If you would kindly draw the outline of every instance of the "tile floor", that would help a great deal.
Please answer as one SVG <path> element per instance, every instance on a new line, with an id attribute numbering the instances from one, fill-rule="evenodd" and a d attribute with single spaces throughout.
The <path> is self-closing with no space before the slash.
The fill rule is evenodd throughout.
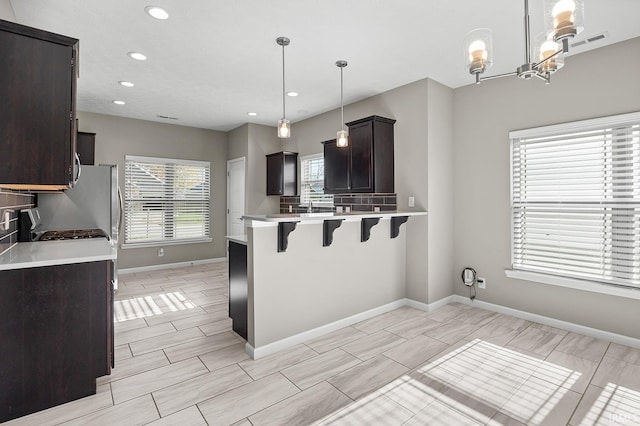
<path id="1" fill-rule="evenodd" d="M 154 272 L 122 275 L 116 303 L 116 367 L 111 375 L 98 379 L 98 394 L 9 422 L 10 425 L 146 425 L 305 425 L 309 424 L 384 425 L 635 425 L 640 424 L 640 350 L 456 303 L 428 313 L 405 307 L 350 326 L 257 361 L 250 360 L 244 350 L 244 342 L 231 331 L 231 322 L 227 315 L 227 263 L 222 263 Z"/>

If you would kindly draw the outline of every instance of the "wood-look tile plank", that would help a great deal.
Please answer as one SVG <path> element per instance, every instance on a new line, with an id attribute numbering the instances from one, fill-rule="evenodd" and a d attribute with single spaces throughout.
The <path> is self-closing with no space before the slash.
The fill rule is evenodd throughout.
<path id="1" fill-rule="evenodd" d="M 633 348 L 626 346 L 620 345 L 615 343 L 611 343 L 606 353 L 606 356 L 612 358 L 620 360 L 631 364 L 640 365 L 640 349 Z"/>
<path id="2" fill-rule="evenodd" d="M 280 372 L 301 389 L 306 389 L 322 381 L 330 378 L 360 363 L 360 360 L 338 348 L 301 362 L 288 368 L 284 369 Z"/>
<path id="3" fill-rule="evenodd" d="M 200 325 L 198 327 L 205 335 L 210 336 L 221 332 L 228 331 L 232 331 L 233 321 L 231 318 L 226 318 L 221 320 L 210 323 Z"/>
<path id="4" fill-rule="evenodd" d="M 111 382 L 113 398 L 116 405 L 123 402 L 140 396 L 186 380 L 207 373 L 208 371 L 202 362 L 197 357 L 173 364 L 161 367 L 119 380 Z"/>
<path id="5" fill-rule="evenodd" d="M 558 344 L 563 339 L 564 335 L 558 334 L 552 331 L 549 331 L 533 327 L 528 327 L 506 345 L 517 349 L 521 349 L 535 353 L 546 357 L 555 349 Z"/>
<path id="6" fill-rule="evenodd" d="M 514 330 L 521 331 L 532 325 L 532 322 L 527 320 L 508 315 L 501 314 L 497 313 L 494 317 L 490 324 L 509 328 Z"/>
<path id="7" fill-rule="evenodd" d="M 412 417 L 412 413 L 378 392 L 374 392 L 366 396 L 335 413 L 326 417 L 317 423 L 318 426 L 349 425 L 378 425 L 391 426 L 402 425 Z"/>
<path id="8" fill-rule="evenodd" d="M 443 323 L 451 320 L 461 315 L 463 312 L 462 308 L 457 307 L 452 304 L 448 304 L 440 308 L 428 313 L 427 316 L 429 318 Z"/>
<path id="9" fill-rule="evenodd" d="M 255 380 L 272 374 L 310 358 L 317 356 L 319 354 L 305 345 L 300 344 L 288 349 L 260 359 L 254 360 L 250 359 L 239 363 L 239 366 L 244 370 Z"/>
<path id="10" fill-rule="evenodd" d="M 104 376 L 98 379 L 100 383 L 106 383 L 115 381 L 163 366 L 169 365 L 169 361 L 162 350 L 153 352 L 133 357 L 115 364 L 110 375 Z"/>
<path id="11" fill-rule="evenodd" d="M 148 325 L 144 318 L 135 318 L 137 319 L 126 320 L 124 321 L 114 322 L 114 332 L 118 333 L 139 328 L 147 327 Z"/>
<path id="12" fill-rule="evenodd" d="M 143 425 L 155 420 L 160 417 L 150 393 L 137 398 L 109 408 L 98 411 L 63 424 L 67 426 L 106 425 L 126 424 L 129 425 Z"/>
<path id="13" fill-rule="evenodd" d="M 604 388 L 590 385 L 585 392 L 569 423 L 572 426 L 615 426 L 636 425 L 640 424 L 640 397 L 638 393 L 632 390 L 613 384 Z"/>
<path id="14" fill-rule="evenodd" d="M 302 425 L 309 425 L 326 417 L 348 405 L 353 401 L 335 388 L 326 382 L 322 382 L 314 386 L 290 397 L 249 417 L 250 422 L 255 426 Z"/>
<path id="15" fill-rule="evenodd" d="M 207 423 L 196 406 L 195 405 L 183 410 L 147 424 L 150 426 L 177 426 L 175 425 L 184 426 L 207 426 Z"/>
<path id="16" fill-rule="evenodd" d="M 450 345 L 423 335 L 419 335 L 382 353 L 389 358 L 409 368 L 414 368 L 422 364 L 428 360 L 434 355 L 439 353 Z"/>
<path id="17" fill-rule="evenodd" d="M 238 343 L 241 340 L 231 332 L 224 332 L 183 343 L 167 348 L 164 350 L 171 363 L 177 362 L 201 355 Z"/>
<path id="18" fill-rule="evenodd" d="M 390 313 L 384 313 L 386 314 L 379 315 L 360 322 L 353 325 L 353 327 L 365 333 L 369 334 L 373 334 L 386 328 L 395 325 L 401 321 L 397 316 Z"/>
<path id="19" fill-rule="evenodd" d="M 238 342 L 226 347 L 200 355 L 199 357 L 208 369 L 212 371 L 225 367 L 232 364 L 239 363 L 250 358 L 245 349 L 246 344 L 238 341 Z"/>
<path id="20" fill-rule="evenodd" d="M 208 373 L 193 378 L 159 390 L 152 393 L 158 409 L 160 413 L 163 417 L 181 410 L 240 386 L 244 384 L 252 382 L 252 379 L 236 364 Z"/>
<path id="21" fill-rule="evenodd" d="M 583 394 L 588 386 L 599 364 L 598 362 L 591 361 L 583 358 L 567 354 L 556 350 L 551 353 L 540 365 L 532 375 L 557 385 L 571 390 L 575 392 Z"/>
<path id="22" fill-rule="evenodd" d="M 604 388 L 611 384 L 618 386 L 623 386 L 636 392 L 640 392 L 640 365 L 636 365 L 605 356 L 601 362 L 591 382 L 591 384 Z"/>
<path id="23" fill-rule="evenodd" d="M 497 318 L 499 314 L 494 312 L 483 309 L 470 307 L 471 308 L 463 310 L 459 316 L 455 318 L 458 321 L 464 322 L 475 325 L 480 327 L 489 323 Z"/>
<path id="24" fill-rule="evenodd" d="M 243 419 L 277 403 L 299 392 L 299 389 L 278 372 L 259 380 L 246 384 L 198 404 L 200 410 L 209 424 L 227 425 Z"/>
<path id="25" fill-rule="evenodd" d="M 109 384 L 102 384 L 97 386 L 97 390 L 96 394 L 60 405 L 52 408 L 12 420 L 3 424 L 7 426 L 31 426 L 35 425 L 42 426 L 56 425 L 91 413 L 98 412 L 113 405 L 111 393 L 111 389 Z"/>
<path id="26" fill-rule="evenodd" d="M 390 313 L 404 320 L 418 317 L 425 318 L 427 317 L 427 312 L 407 306 L 402 307 L 398 308 L 389 312 Z"/>
<path id="27" fill-rule="evenodd" d="M 165 323 L 152 326 L 130 330 L 122 332 L 115 332 L 115 341 L 117 345 L 121 345 L 169 333 L 175 332 L 177 330 L 169 323 Z"/>
<path id="28" fill-rule="evenodd" d="M 395 334 L 383 330 L 373 334 L 364 337 L 342 346 L 341 349 L 353 355 L 362 360 L 366 360 L 371 358 L 406 341 L 406 339 L 402 338 Z"/>
<path id="29" fill-rule="evenodd" d="M 555 350 L 596 362 L 600 362 L 608 348 L 609 342 L 607 341 L 571 332 L 568 332 L 556 347 Z"/>
<path id="30" fill-rule="evenodd" d="M 404 424 L 408 426 L 416 426 L 433 425 L 437 424 L 442 425 L 471 426 L 479 426 L 483 424 L 475 421 L 452 408 L 446 404 L 439 401 L 435 401 L 429 405 Z"/>
<path id="31" fill-rule="evenodd" d="M 228 316 L 226 312 L 222 312 L 214 313 L 205 312 L 198 315 L 194 315 L 187 318 L 173 320 L 171 321 L 174 327 L 178 330 L 182 330 L 226 319 Z"/>
<path id="32" fill-rule="evenodd" d="M 386 328 L 386 331 L 396 334 L 406 339 L 410 339 L 431 330 L 437 329 L 442 327 L 442 323 L 433 319 L 427 317 L 423 315 L 406 319 L 392 326 Z"/>
<path id="33" fill-rule="evenodd" d="M 115 362 L 117 363 L 130 358 L 133 356 L 129 346 L 128 344 L 122 344 L 124 345 L 119 345 L 115 346 Z"/>
<path id="34" fill-rule="evenodd" d="M 415 414 L 419 412 L 435 400 L 441 398 L 446 391 L 450 389 L 449 384 L 432 376 L 427 372 L 422 372 L 414 370 L 403 375 L 399 378 L 380 388 L 378 392 Z"/>
<path id="35" fill-rule="evenodd" d="M 432 338 L 439 340 L 448 344 L 453 344 L 479 329 L 479 326 L 460 321 L 456 319 L 443 324 L 439 327 L 427 330 L 424 334 Z"/>
<path id="36" fill-rule="evenodd" d="M 201 314 L 205 313 L 205 311 L 199 307 L 196 307 L 188 309 L 180 310 L 163 312 L 162 314 L 145 317 L 145 320 L 149 326 L 158 325 L 158 324 L 167 323 L 174 320 L 182 319 Z"/>
<path id="37" fill-rule="evenodd" d="M 504 345 L 519 335 L 520 331 L 499 325 L 492 321 L 466 336 L 465 339 L 470 340 L 478 339 L 498 345 Z"/>
<path id="38" fill-rule="evenodd" d="M 205 337 L 205 335 L 199 328 L 196 327 L 187 329 L 164 334 L 154 337 L 133 342 L 129 344 L 132 352 L 135 357 L 147 353 L 163 349 L 200 338 Z"/>
<path id="39" fill-rule="evenodd" d="M 396 379 L 409 370 L 408 368 L 384 356 L 380 355 L 362 363 L 331 378 L 327 381 L 351 398 L 355 400 L 367 394 L 375 391 L 386 384 Z"/>
<path id="40" fill-rule="evenodd" d="M 326 352 L 341 346 L 365 336 L 367 334 L 353 327 L 345 327 L 335 331 L 305 342 L 305 344 L 318 353 Z"/>

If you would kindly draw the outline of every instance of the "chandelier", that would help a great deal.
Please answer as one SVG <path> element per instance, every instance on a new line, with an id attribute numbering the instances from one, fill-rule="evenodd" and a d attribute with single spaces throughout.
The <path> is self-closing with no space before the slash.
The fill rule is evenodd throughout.
<path id="1" fill-rule="evenodd" d="M 537 59 L 532 59 L 529 11 L 528 0 L 524 0 L 525 63 L 521 65 L 513 72 L 485 77 L 480 77 L 493 63 L 492 41 L 491 32 L 488 28 L 475 29 L 465 36 L 465 55 L 467 67 L 470 74 L 475 75 L 476 85 L 485 80 L 509 76 L 516 76 L 526 80 L 537 77 L 549 84 L 551 75 L 564 65 L 563 54 L 569 52 L 569 40 L 583 30 L 582 24 L 584 7 L 583 0 L 545 0 L 544 13 L 546 31 L 536 37 L 536 49 Z"/>

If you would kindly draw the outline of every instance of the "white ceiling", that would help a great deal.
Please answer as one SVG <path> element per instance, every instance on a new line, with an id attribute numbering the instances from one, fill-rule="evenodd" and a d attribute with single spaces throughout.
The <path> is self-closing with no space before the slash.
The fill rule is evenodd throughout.
<path id="1" fill-rule="evenodd" d="M 428 77 L 453 88 L 473 83 L 464 67 L 463 36 L 479 26 L 493 29 L 494 65 L 487 74 L 509 73 L 523 62 L 523 1 L 511 0 L 192 0 L 10 0 L 19 23 L 80 39 L 80 78 L 78 82 L 78 109 L 84 111 L 226 131 L 249 121 L 274 126 L 281 115 L 281 48 L 274 40 L 279 36 L 288 36 L 292 43 L 285 49 L 287 89 L 301 93 L 297 98 L 287 97 L 287 117 L 293 122 L 339 107 L 339 70 L 335 65 L 335 60 L 346 59 L 350 65 L 344 70 L 345 100 L 346 104 Z M 604 32 L 608 33 L 604 40 L 573 49 L 573 54 L 640 36 L 640 0 L 585 0 L 585 29 L 574 42 Z M 530 5 L 532 35 L 543 31 L 542 0 L 531 0 Z M 152 3 L 169 11 L 170 18 L 164 22 L 149 17 L 143 9 Z M 125 54 L 138 50 L 149 56 L 147 61 L 134 61 Z M 120 80 L 133 81 L 136 87 L 126 88 L 118 84 Z M 125 106 L 113 105 L 115 99 L 127 101 Z M 158 115 L 177 117 L 177 121 L 162 119 Z M 522 84 L 544 84 L 537 79 Z M 256 117 L 246 116 L 249 111 L 258 112 Z"/>

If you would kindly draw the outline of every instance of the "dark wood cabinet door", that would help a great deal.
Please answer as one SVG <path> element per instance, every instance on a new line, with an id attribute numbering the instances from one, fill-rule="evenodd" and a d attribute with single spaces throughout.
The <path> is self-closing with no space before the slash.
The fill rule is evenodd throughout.
<path id="1" fill-rule="evenodd" d="M 75 67 L 77 40 L 53 34 L 5 21 L 0 21 L 0 51 L 3 55 L 0 64 L 0 147 L 3 157 L 3 165 L 0 169 L 0 184 L 68 186 L 73 179 L 73 158 L 75 154 Z"/>
<path id="2" fill-rule="evenodd" d="M 266 195 L 278 195 L 293 196 L 297 195 L 297 172 L 298 154 L 293 152 L 278 152 L 266 156 L 267 171 L 266 176 Z"/>
<path id="3" fill-rule="evenodd" d="M 349 179 L 350 157 L 350 147 L 337 147 L 335 138 L 334 140 L 323 142 L 324 158 L 324 192 L 327 194 L 332 194 L 345 193 L 350 191 Z"/>
<path id="4" fill-rule="evenodd" d="M 107 347 L 112 319 L 108 308 L 107 281 L 109 277 L 109 262 L 102 261 L 69 265 L 63 265 L 4 271 L 0 271 L 0 357 L 0 422 L 31 413 L 93 394 L 96 390 L 95 378 L 108 371 L 106 358 L 110 351 Z"/>
<path id="5" fill-rule="evenodd" d="M 77 142 L 76 140 L 77 147 L 76 151 L 77 151 L 80 161 L 81 165 L 95 165 L 95 133 L 77 132 Z"/>
<path id="6" fill-rule="evenodd" d="M 373 122 L 366 122 L 353 126 L 349 126 L 349 141 L 351 150 L 350 167 L 351 174 L 350 179 L 351 185 L 350 192 L 374 192 L 373 169 Z"/>

